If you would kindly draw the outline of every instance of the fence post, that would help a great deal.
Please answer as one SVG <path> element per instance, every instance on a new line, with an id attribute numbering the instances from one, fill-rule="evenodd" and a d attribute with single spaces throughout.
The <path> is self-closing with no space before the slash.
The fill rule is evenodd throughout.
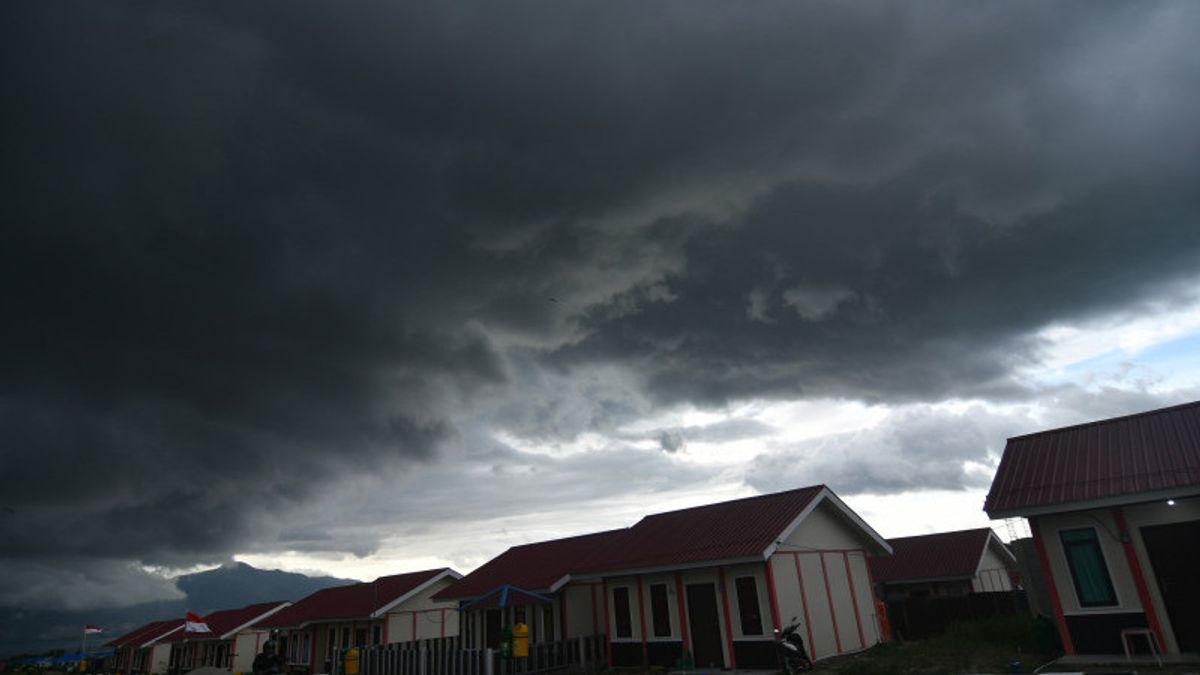
<path id="1" fill-rule="evenodd" d="M 495 675 L 494 670 L 493 658 L 492 657 L 493 651 L 490 647 L 483 651 L 484 657 L 483 675 Z"/>

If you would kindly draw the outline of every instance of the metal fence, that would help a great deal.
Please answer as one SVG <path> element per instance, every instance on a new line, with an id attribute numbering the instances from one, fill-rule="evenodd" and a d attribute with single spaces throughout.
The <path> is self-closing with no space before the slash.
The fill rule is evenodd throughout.
<path id="1" fill-rule="evenodd" d="M 540 673 L 563 669 L 584 670 L 606 664 L 605 635 L 595 635 L 554 642 L 530 644 L 528 658 L 511 658 L 494 649 L 465 648 L 458 636 L 358 648 L 358 675 L 519 675 Z M 339 648 L 334 654 L 332 675 L 345 675 L 345 656 L 348 650 Z"/>

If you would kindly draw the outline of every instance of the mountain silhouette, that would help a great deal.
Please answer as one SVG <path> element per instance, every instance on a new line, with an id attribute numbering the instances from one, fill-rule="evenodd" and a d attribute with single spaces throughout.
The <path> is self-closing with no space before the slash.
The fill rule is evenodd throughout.
<path id="1" fill-rule="evenodd" d="M 88 639 L 89 649 L 99 649 L 101 645 L 151 621 L 178 618 L 190 611 L 203 615 L 219 610 L 238 608 L 251 604 L 279 600 L 296 601 L 320 589 L 354 583 L 358 581 L 331 577 L 314 577 L 277 570 L 262 570 L 243 563 L 238 563 L 211 570 L 177 577 L 176 586 L 187 596 L 179 600 L 158 601 L 117 608 L 100 608 L 83 611 L 43 610 L 23 608 L 0 607 L 0 658 L 23 654 L 39 654 L 54 649 L 77 650 L 81 647 L 82 627 L 87 624 L 102 626 L 103 632 Z"/>

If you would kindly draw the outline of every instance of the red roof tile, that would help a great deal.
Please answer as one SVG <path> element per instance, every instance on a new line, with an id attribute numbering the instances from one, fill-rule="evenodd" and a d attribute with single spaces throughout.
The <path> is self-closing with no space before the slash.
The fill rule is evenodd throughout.
<path id="1" fill-rule="evenodd" d="M 183 619 L 173 619 L 151 622 L 140 627 L 108 642 L 106 646 L 117 648 L 136 647 L 161 637 L 165 634 L 183 624 Z"/>
<path id="2" fill-rule="evenodd" d="M 275 614 L 255 624 L 255 628 L 274 628 L 297 627 L 311 622 L 369 617 L 372 613 L 415 589 L 422 584 L 451 570 L 442 568 L 382 577 L 370 582 L 328 588 L 317 591 Z"/>
<path id="3" fill-rule="evenodd" d="M 874 580 L 880 582 L 959 578 L 974 576 L 992 532 L 989 527 L 967 530 L 898 538 L 887 540 L 893 549 L 893 556 L 878 556 L 868 558 Z"/>
<path id="4" fill-rule="evenodd" d="M 647 516 L 630 528 L 621 546 L 613 549 L 608 557 L 582 566 L 578 572 L 604 572 L 659 567 L 761 556 L 825 487 L 818 485 L 789 491 L 746 498 Z"/>
<path id="5" fill-rule="evenodd" d="M 172 642 L 206 640 L 217 640 L 227 633 L 245 625 L 281 606 L 289 604 L 283 600 L 264 603 L 259 603 L 236 609 L 216 611 L 203 617 L 203 621 L 209 628 L 209 632 L 191 632 L 184 630 L 172 634 L 165 640 Z"/>
<path id="6" fill-rule="evenodd" d="M 1034 511 L 1069 510 L 1097 500 L 1135 501 L 1141 493 L 1166 491 L 1200 492 L 1200 401 L 1192 403 L 1017 437 L 1009 439 L 984 507 L 993 518 L 1028 514 Z"/>
<path id="7" fill-rule="evenodd" d="M 512 547 L 438 594 L 437 598 L 474 598 L 506 584 L 534 591 L 546 591 L 567 574 L 597 573 L 744 558 L 762 555 L 825 487 L 820 485 L 790 491 L 741 499 L 647 516 L 630 528 Z"/>
<path id="8" fill-rule="evenodd" d="M 437 599 L 473 598 L 489 592 L 505 584 L 532 591 L 545 591 L 565 575 L 593 561 L 604 559 L 610 549 L 621 545 L 629 530 L 612 530 L 585 535 L 514 546 L 435 595 Z"/>

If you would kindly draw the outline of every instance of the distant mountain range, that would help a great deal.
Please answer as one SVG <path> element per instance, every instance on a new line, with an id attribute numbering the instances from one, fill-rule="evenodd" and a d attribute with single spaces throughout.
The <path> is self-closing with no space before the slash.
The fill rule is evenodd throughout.
<path id="1" fill-rule="evenodd" d="M 219 610 L 238 608 L 254 603 L 278 600 L 296 601 L 320 589 L 355 583 L 357 581 L 330 577 L 313 577 L 276 570 L 262 570 L 242 563 L 178 577 L 175 585 L 187 595 L 184 599 L 146 603 L 126 607 L 80 611 L 44 611 L 0 607 L 0 658 L 21 654 L 35 654 L 54 649 L 78 650 L 81 644 L 82 627 L 89 624 L 101 626 L 103 633 L 89 637 L 89 647 L 101 645 L 151 621 L 180 618 L 188 611 L 203 615 Z"/>

